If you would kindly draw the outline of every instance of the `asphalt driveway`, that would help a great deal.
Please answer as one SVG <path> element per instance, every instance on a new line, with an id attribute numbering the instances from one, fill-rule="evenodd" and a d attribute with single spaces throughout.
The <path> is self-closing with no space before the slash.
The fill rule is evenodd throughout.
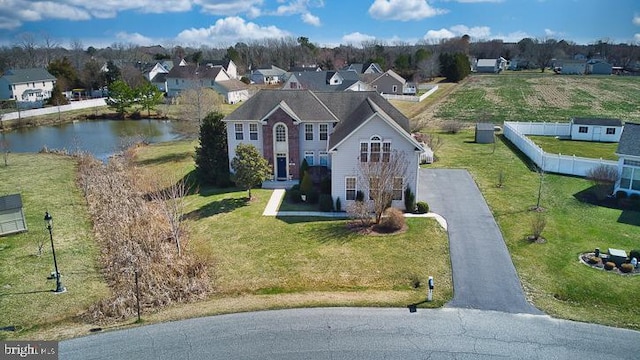
<path id="1" fill-rule="evenodd" d="M 427 201 L 430 206 L 430 210 L 441 215 L 447 220 L 453 277 L 454 299 L 446 305 L 450 307 L 490 310 L 512 313 L 543 314 L 526 300 L 522 287 L 501 233 L 487 204 L 474 181 L 466 170 L 448 169 L 420 169 L 417 201 Z"/>

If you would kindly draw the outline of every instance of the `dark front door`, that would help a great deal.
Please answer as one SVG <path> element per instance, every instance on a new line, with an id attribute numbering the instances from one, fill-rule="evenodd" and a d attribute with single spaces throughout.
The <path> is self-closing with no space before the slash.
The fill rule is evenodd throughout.
<path id="1" fill-rule="evenodd" d="M 286 180 L 287 175 L 286 166 L 286 157 L 284 156 L 278 156 L 277 159 L 277 178 L 281 180 Z"/>

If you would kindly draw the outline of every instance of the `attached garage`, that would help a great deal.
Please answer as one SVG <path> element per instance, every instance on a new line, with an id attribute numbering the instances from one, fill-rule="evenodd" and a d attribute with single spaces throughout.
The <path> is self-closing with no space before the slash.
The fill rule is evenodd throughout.
<path id="1" fill-rule="evenodd" d="M 22 206 L 22 202 L 20 194 L 13 194 L 0 197 L 0 236 L 20 232 L 27 231 L 26 219 L 25 218 Z"/>

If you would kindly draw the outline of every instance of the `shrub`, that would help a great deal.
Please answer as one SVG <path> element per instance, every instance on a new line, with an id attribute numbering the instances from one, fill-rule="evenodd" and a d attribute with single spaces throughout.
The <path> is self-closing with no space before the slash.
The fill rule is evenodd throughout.
<path id="1" fill-rule="evenodd" d="M 341 202 L 340 198 L 338 196 L 336 199 L 335 206 L 335 210 L 339 212 L 340 211 L 342 211 Z"/>
<path id="2" fill-rule="evenodd" d="M 635 257 L 639 262 L 640 260 L 640 250 L 634 249 L 635 250 L 631 250 L 629 254 L 629 258 L 631 259 Z"/>
<path id="3" fill-rule="evenodd" d="M 615 264 L 614 262 L 606 262 L 604 265 L 605 270 L 610 270 L 614 269 L 616 265 Z"/>
<path id="4" fill-rule="evenodd" d="M 300 188 L 300 185 L 298 184 L 293 185 L 290 189 L 291 190 L 298 190 L 299 192 Z"/>
<path id="5" fill-rule="evenodd" d="M 532 233 L 533 239 L 536 240 L 540 238 L 543 231 L 546 226 L 546 221 L 545 217 L 541 213 L 537 213 L 535 217 L 533 218 L 531 223 Z"/>
<path id="6" fill-rule="evenodd" d="M 320 194 L 317 190 L 313 189 L 308 193 L 306 194 L 307 196 L 306 201 L 311 204 L 317 204 L 319 200 Z"/>
<path id="7" fill-rule="evenodd" d="M 332 195 L 324 194 L 320 194 L 319 199 L 319 205 L 320 211 L 329 212 L 333 211 L 333 200 L 331 196 Z"/>
<path id="8" fill-rule="evenodd" d="M 309 167 L 308 163 L 307 162 L 304 158 L 299 169 L 299 179 L 300 183 L 303 181 L 305 174 L 307 171 Z"/>
<path id="9" fill-rule="evenodd" d="M 615 195 L 617 199 L 624 199 L 628 197 L 628 196 L 627 192 L 618 190 Z"/>
<path id="10" fill-rule="evenodd" d="M 363 202 L 364 200 L 364 193 L 362 191 L 358 190 L 356 193 L 356 198 L 354 199 L 358 202 Z"/>
<path id="11" fill-rule="evenodd" d="M 305 195 L 309 196 L 310 194 L 313 190 L 313 184 L 311 178 L 311 177 L 307 171 L 305 171 L 300 185 L 300 190 L 303 195 Z"/>
<path id="12" fill-rule="evenodd" d="M 405 219 L 402 211 L 396 208 L 390 207 L 385 210 L 382 218 L 380 224 L 378 224 L 378 228 L 390 232 L 394 232 L 400 230 L 404 227 L 405 223 Z"/>
<path id="13" fill-rule="evenodd" d="M 300 203 L 302 199 L 301 200 L 301 195 L 300 190 L 296 189 L 290 189 L 288 192 L 288 198 L 290 202 L 295 203 Z"/>
<path id="14" fill-rule="evenodd" d="M 414 212 L 416 207 L 415 198 L 415 196 L 409 187 L 408 186 L 405 190 L 404 195 L 404 200 L 405 210 L 408 212 Z"/>
<path id="15" fill-rule="evenodd" d="M 416 212 L 419 214 L 425 214 L 429 212 L 429 205 L 425 202 L 421 201 L 416 203 Z"/>
<path id="16" fill-rule="evenodd" d="M 354 220 L 358 221 L 360 226 L 369 226 L 371 222 L 372 218 L 371 214 L 372 210 L 371 204 L 369 202 L 359 201 L 355 201 L 347 205 L 346 210 L 349 217 Z"/>
<path id="17" fill-rule="evenodd" d="M 590 256 L 587 258 L 587 262 L 590 264 L 597 264 L 601 262 L 601 259 L 598 257 L 594 256 Z"/>
<path id="18" fill-rule="evenodd" d="M 325 177 L 321 180 L 320 185 L 320 190 L 321 194 L 326 194 L 330 195 L 331 193 L 331 178 L 329 177 Z"/>
<path id="19" fill-rule="evenodd" d="M 620 270 L 624 273 L 629 273 L 633 271 L 634 269 L 633 265 L 629 263 L 625 263 L 621 265 Z"/>
<path id="20" fill-rule="evenodd" d="M 441 129 L 445 132 L 452 134 L 456 134 L 462 129 L 463 125 L 461 122 L 450 120 L 451 121 L 447 121 L 442 125 Z"/>

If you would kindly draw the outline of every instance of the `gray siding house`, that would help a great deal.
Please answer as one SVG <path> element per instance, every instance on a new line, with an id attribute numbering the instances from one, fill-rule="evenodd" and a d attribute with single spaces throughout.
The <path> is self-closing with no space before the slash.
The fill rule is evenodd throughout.
<path id="1" fill-rule="evenodd" d="M 629 194 L 640 194 L 640 124 L 626 122 L 618 146 L 616 153 L 619 157 L 619 162 L 618 166 L 619 172 L 619 179 L 616 183 L 614 193 L 618 191 L 623 191 Z"/>

